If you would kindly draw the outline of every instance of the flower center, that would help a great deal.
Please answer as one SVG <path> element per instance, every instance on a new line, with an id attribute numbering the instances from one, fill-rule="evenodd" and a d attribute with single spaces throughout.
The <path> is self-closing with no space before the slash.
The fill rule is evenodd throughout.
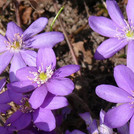
<path id="1" fill-rule="evenodd" d="M 29 73 L 33 74 L 34 78 L 32 78 L 28 76 L 27 76 L 29 80 L 31 80 L 37 83 L 38 85 L 39 86 L 40 86 L 46 82 L 49 81 L 47 80 L 51 78 L 53 74 L 53 70 L 51 69 L 51 65 L 47 67 L 45 72 L 41 71 L 41 68 L 39 68 L 38 72 L 32 72 L 30 71 Z"/>
<path id="2" fill-rule="evenodd" d="M 47 74 L 43 72 L 39 74 L 39 78 L 44 81 L 47 79 Z"/>
<path id="3" fill-rule="evenodd" d="M 28 98 L 22 98 L 21 103 L 23 105 L 19 105 L 19 110 L 24 113 L 34 112 L 33 111 L 33 110 L 29 102 L 28 103 Z"/>
<path id="4" fill-rule="evenodd" d="M 14 38 L 12 42 L 9 38 L 8 40 L 10 41 L 5 41 L 6 45 L 7 45 L 7 49 L 14 52 L 17 52 L 21 49 L 23 41 L 22 38 L 24 36 L 19 34 L 19 33 L 15 33 L 17 34 L 14 34 Z"/>
<path id="5" fill-rule="evenodd" d="M 126 24 L 126 26 L 122 28 L 120 28 L 118 29 L 117 27 L 117 33 L 115 37 L 117 37 L 119 39 L 127 39 L 127 41 L 132 40 L 134 40 L 134 29 L 133 22 L 132 21 L 126 22 L 128 21 L 124 20 Z"/>
<path id="6" fill-rule="evenodd" d="M 134 35 L 133 31 L 128 31 L 126 34 L 126 35 L 128 38 L 132 38 Z"/>

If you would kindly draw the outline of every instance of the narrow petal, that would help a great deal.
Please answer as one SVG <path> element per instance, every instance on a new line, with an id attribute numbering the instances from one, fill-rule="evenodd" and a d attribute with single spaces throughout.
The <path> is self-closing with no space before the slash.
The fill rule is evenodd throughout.
<path id="1" fill-rule="evenodd" d="M 3 36 L 0 34 L 0 53 L 5 51 L 6 49 L 6 45 L 7 39 Z"/>
<path id="2" fill-rule="evenodd" d="M 4 91 L 4 92 L 0 94 L 0 104 L 4 103 L 8 103 L 12 100 L 11 99 L 9 95 L 8 90 Z"/>
<path id="3" fill-rule="evenodd" d="M 115 67 L 114 70 L 114 77 L 116 82 L 119 87 L 123 89 L 130 94 L 133 95 L 134 87 L 134 72 L 131 72 L 133 71 L 126 66 L 124 65 L 119 65 Z"/>
<path id="4" fill-rule="evenodd" d="M 104 118 L 105 114 L 106 114 L 104 110 L 101 109 L 100 114 L 100 124 L 103 124 L 104 122 Z"/>
<path id="5" fill-rule="evenodd" d="M 32 91 L 33 90 L 38 86 L 37 83 L 33 83 L 33 81 L 18 81 L 20 82 L 15 82 L 8 84 L 8 88 L 9 88 L 19 93 L 23 93 Z"/>
<path id="6" fill-rule="evenodd" d="M 129 129 L 128 133 L 130 134 L 134 134 L 134 114 L 130 121 Z M 130 132 L 129 133 L 129 131 L 130 131 Z M 124 133 L 123 132 L 123 134 L 124 134 Z M 126 132 L 126 134 L 127 134 L 127 133 Z"/>
<path id="7" fill-rule="evenodd" d="M 89 133 L 94 134 L 99 134 L 99 132 L 97 122 L 96 120 L 93 120 L 89 127 L 87 128 Z"/>
<path id="8" fill-rule="evenodd" d="M 0 130 L 1 134 L 11 134 L 7 132 L 9 132 L 6 127 L 0 126 Z"/>
<path id="9" fill-rule="evenodd" d="M 1 56 L 0 54 L 0 75 L 8 65 L 9 64 L 11 59 L 13 55 L 13 53 L 11 53 L 8 51 L 4 52 Z"/>
<path id="10" fill-rule="evenodd" d="M 55 130 L 56 124 L 55 118 L 52 112 L 50 111 L 52 110 L 46 110 L 45 108 L 43 109 L 44 108 L 39 108 L 39 110 L 36 110 L 33 115 L 33 119 L 34 123 L 36 126 L 37 127 L 41 130 L 48 131 L 52 131 L 54 128 Z"/>
<path id="11" fill-rule="evenodd" d="M 35 21 L 24 31 L 23 35 L 23 39 L 26 40 L 36 34 L 37 34 L 42 31 L 45 27 L 48 21 L 48 19 L 44 17 L 41 17 Z"/>
<path id="12" fill-rule="evenodd" d="M 126 25 L 124 19 L 124 17 L 116 1 L 114 0 L 106 0 L 107 9 L 110 16 L 113 21 L 118 25 L 122 27 L 125 27 Z"/>
<path id="13" fill-rule="evenodd" d="M 116 34 L 116 30 L 117 32 L 115 25 L 113 21 L 107 18 L 103 17 L 90 16 L 88 22 L 89 20 L 89 26 L 96 32 L 104 36 L 109 37 L 114 37 Z"/>
<path id="14" fill-rule="evenodd" d="M 6 78 L 4 78 L 0 80 L 0 92 L 2 90 L 6 83 Z"/>
<path id="15" fill-rule="evenodd" d="M 64 107 L 68 105 L 68 102 L 66 98 L 65 97 L 61 97 L 50 94 L 48 94 L 47 97 L 46 97 L 44 102 L 41 106 L 41 108 L 43 108 L 53 110 L 58 109 Z"/>
<path id="16" fill-rule="evenodd" d="M 36 66 L 36 61 L 37 53 L 34 51 L 28 50 L 24 50 L 26 51 L 22 51 L 20 52 L 23 59 L 28 66 Z"/>
<path id="17" fill-rule="evenodd" d="M 129 42 L 129 43 L 127 51 L 127 65 L 134 73 L 134 64 L 133 60 L 134 54 L 134 41 L 133 41 Z"/>
<path id="18" fill-rule="evenodd" d="M 36 109 L 40 107 L 43 103 L 47 94 L 47 89 L 45 85 L 42 85 L 42 86 L 35 89 L 31 96 L 29 100 L 29 102 L 34 110 L 35 109 Z"/>
<path id="19" fill-rule="evenodd" d="M 6 125 L 11 123 L 18 119 L 23 113 L 22 112 L 18 110 L 19 111 L 17 111 L 10 116 L 6 121 Z"/>
<path id="20" fill-rule="evenodd" d="M 21 68 L 25 67 L 26 65 L 20 54 L 21 53 L 15 53 L 12 60 L 11 61 L 10 73 L 9 77 L 10 75 L 10 80 L 11 82 L 18 81 L 17 77 L 16 76 L 16 71 Z"/>
<path id="21" fill-rule="evenodd" d="M 13 22 L 9 22 L 7 25 L 7 29 L 6 34 L 7 39 L 11 42 L 13 42 L 14 38 L 15 38 L 15 34 L 19 34 L 22 35 L 23 31 L 22 30 L 17 24 Z"/>
<path id="22" fill-rule="evenodd" d="M 24 97 L 22 93 L 15 92 L 11 87 L 10 89 L 7 85 L 8 90 L 7 90 L 10 98 L 13 102 L 19 105 L 22 104 L 21 101 L 23 97 Z"/>
<path id="23" fill-rule="evenodd" d="M 133 9 L 134 5 L 134 1 L 132 0 L 128 0 L 127 7 L 126 5 L 126 10 L 128 18 L 128 21 L 132 24 L 134 24 L 134 17 L 133 12 L 134 14 L 134 7 Z"/>
<path id="24" fill-rule="evenodd" d="M 66 134 L 85 134 L 85 133 L 79 130 L 74 130 L 71 132 L 67 130 L 65 133 Z"/>
<path id="25" fill-rule="evenodd" d="M 8 109 L 9 110 L 11 107 L 11 106 L 7 104 L 0 104 L 0 113 L 3 112 L 1 113 L 6 113 Z"/>
<path id="26" fill-rule="evenodd" d="M 46 71 L 46 68 L 50 66 L 51 66 L 51 69 L 54 70 L 56 65 L 56 57 L 54 52 L 52 48 L 42 48 L 44 49 L 39 49 L 37 57 L 37 66 L 39 70 L 41 68 L 42 71 Z"/>
<path id="27" fill-rule="evenodd" d="M 84 112 L 86 113 L 80 113 L 79 115 L 85 122 L 87 126 L 91 126 L 90 125 L 92 122 L 92 118 L 89 112 Z"/>
<path id="28" fill-rule="evenodd" d="M 27 42 L 30 46 L 30 47 L 37 48 L 42 48 L 47 47 L 52 48 L 53 47 L 58 43 L 64 40 L 64 35 L 62 33 L 58 32 L 45 32 L 47 33 L 42 33 L 33 37 L 32 39 Z"/>
<path id="29" fill-rule="evenodd" d="M 60 68 L 57 70 L 55 72 L 53 76 L 53 77 L 57 77 L 62 78 L 70 75 L 80 70 L 80 66 L 78 65 L 69 65 L 65 66 L 61 68 Z"/>
<path id="30" fill-rule="evenodd" d="M 23 113 L 22 115 L 13 122 L 12 121 L 11 127 L 12 125 L 15 129 L 16 127 L 16 130 L 21 130 L 27 127 L 31 122 L 31 113 Z"/>
<path id="31" fill-rule="evenodd" d="M 108 39 L 103 42 L 102 41 L 102 45 L 101 43 L 100 45 L 97 49 L 95 53 L 95 59 L 101 60 L 106 58 L 110 58 L 111 57 L 126 45 L 127 45 L 127 41 L 125 40 L 120 40 L 117 38 L 112 38 Z"/>
<path id="32" fill-rule="evenodd" d="M 127 104 L 123 104 L 117 107 L 115 107 L 111 109 L 107 112 L 105 116 L 104 123 L 111 128 L 115 128 L 123 126 L 126 122 L 127 123 L 132 116 L 134 112 L 134 110 L 129 103 L 125 103 Z"/>
<path id="33" fill-rule="evenodd" d="M 47 82 L 47 87 L 49 92 L 56 95 L 64 95 L 62 96 L 67 95 L 71 93 L 72 93 L 72 92 L 74 88 L 74 84 L 70 79 L 66 78 L 58 78 L 54 79 L 51 79 L 51 80 Z"/>
<path id="34" fill-rule="evenodd" d="M 23 68 L 22 68 L 18 70 L 17 69 L 16 76 L 20 81 L 34 80 L 33 79 L 35 78 L 34 73 L 37 73 L 37 69 L 34 67 L 25 67 Z"/>
<path id="35" fill-rule="evenodd" d="M 131 134 L 131 133 L 129 133 L 129 126 L 128 126 L 128 123 L 125 124 L 126 124 L 118 128 L 117 129 L 119 134 Z M 131 123 L 130 126 L 131 126 Z M 130 129 L 131 130 L 131 128 Z M 132 120 L 132 119 L 131 119 Z M 134 129 L 133 130 L 134 130 Z M 133 131 L 134 132 L 134 131 Z M 133 134 L 133 133 L 132 133 Z"/>
<path id="36" fill-rule="evenodd" d="M 111 85 L 102 85 L 104 84 L 97 86 L 96 89 L 96 93 L 97 95 L 105 100 L 106 100 L 110 102 L 117 103 L 121 103 L 130 102 L 133 100 L 129 99 L 132 97 L 129 93 L 122 89 Z"/>

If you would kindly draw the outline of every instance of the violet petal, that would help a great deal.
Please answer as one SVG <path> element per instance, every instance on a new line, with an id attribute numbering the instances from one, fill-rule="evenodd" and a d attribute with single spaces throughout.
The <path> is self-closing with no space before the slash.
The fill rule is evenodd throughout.
<path id="1" fill-rule="evenodd" d="M 133 12 L 134 14 L 134 7 L 133 9 L 134 5 L 134 1 L 132 0 L 128 0 L 127 7 L 126 5 L 126 10 L 128 18 L 128 22 L 129 20 L 130 24 L 134 24 L 134 17 Z"/>
<path id="2" fill-rule="evenodd" d="M 114 77 L 116 82 L 119 87 L 123 89 L 130 94 L 133 95 L 134 85 L 134 72 L 126 66 L 124 65 L 119 65 L 115 67 L 114 70 Z"/>
<path id="3" fill-rule="evenodd" d="M 53 47 L 58 43 L 64 40 L 64 35 L 62 33 L 58 32 L 45 32 L 47 33 L 42 33 L 38 35 L 37 35 L 27 42 L 29 45 L 30 43 L 30 47 L 37 48 L 42 48 L 47 47 L 52 48 Z"/>
<path id="4" fill-rule="evenodd" d="M 42 71 L 46 71 L 46 68 L 50 66 L 51 66 L 51 69 L 54 70 L 56 65 L 56 57 L 54 52 L 52 48 L 41 48 L 43 49 L 39 49 L 37 57 L 37 66 L 39 70 L 41 68 Z"/>
<path id="5" fill-rule="evenodd" d="M 134 54 L 134 41 L 130 41 L 128 45 L 127 54 L 127 65 L 134 73 L 134 64 L 133 60 Z"/>
<path id="6" fill-rule="evenodd" d="M 91 16 L 90 16 L 88 20 L 89 22 L 89 26 L 96 32 L 104 36 L 109 37 L 114 37 L 116 34 L 116 29 L 115 25 L 113 21 L 107 18 L 103 17 L 99 16 L 101 17 Z"/>
<path id="7" fill-rule="evenodd" d="M 110 102 L 117 103 L 121 103 L 130 102 L 133 100 L 131 99 L 130 99 L 132 96 L 127 92 L 120 88 L 110 85 L 103 84 L 96 87 L 96 93 L 97 95 L 105 100 L 109 101 Z M 130 95 L 130 98 L 129 97 Z"/>
<path id="8" fill-rule="evenodd" d="M 13 42 L 15 38 L 15 34 L 19 34 L 22 35 L 23 31 L 22 30 L 17 24 L 13 22 L 9 22 L 7 25 L 7 29 L 6 34 L 7 39 L 11 42 Z"/>
<path id="9" fill-rule="evenodd" d="M 11 82 L 18 81 L 18 79 L 16 77 L 16 71 L 21 68 L 25 67 L 26 65 L 20 54 L 21 53 L 15 53 L 11 61 L 10 73 L 9 78 L 10 76 L 10 80 Z"/>
<path id="10" fill-rule="evenodd" d="M 126 122 L 127 123 L 134 113 L 134 110 L 129 103 L 125 103 L 127 104 L 123 104 L 117 107 L 115 107 L 111 109 L 105 114 L 104 123 L 111 128 L 115 128 L 123 126 Z"/>
<path id="11" fill-rule="evenodd" d="M 33 90 L 38 86 L 37 83 L 33 83 L 33 81 L 17 81 L 19 82 L 15 82 L 8 84 L 8 87 L 15 91 L 19 93 L 23 93 L 32 91 Z"/>
<path id="12" fill-rule="evenodd" d="M 37 73 L 37 69 L 34 67 L 26 67 L 22 68 L 18 70 L 17 69 L 16 76 L 20 81 L 24 81 L 31 80 L 32 81 L 35 77 L 33 73 Z"/>
<path id="13" fill-rule="evenodd" d="M 58 109 L 64 107 L 68 105 L 68 102 L 66 98 L 65 97 L 55 96 L 51 94 L 48 94 L 47 97 L 46 97 L 44 102 L 41 106 L 41 108 L 49 109 L 53 110 Z"/>
<path id="14" fill-rule="evenodd" d="M 47 89 L 45 85 L 41 85 L 41 86 L 35 89 L 32 94 L 29 100 L 29 102 L 34 110 L 35 109 L 36 109 L 40 107 L 43 103 L 47 94 Z"/>
<path id="15" fill-rule="evenodd" d="M 46 83 L 47 85 L 48 91 L 53 94 L 58 95 L 67 95 L 71 93 L 72 93 L 72 92 L 74 88 L 74 84 L 70 79 L 66 78 L 54 78 L 56 79 L 52 79 Z"/>
<path id="16" fill-rule="evenodd" d="M 56 124 L 55 118 L 52 112 L 50 111 L 52 110 L 46 110 L 45 108 L 43 109 L 44 108 L 40 108 L 34 112 L 33 115 L 33 119 L 34 123 L 36 126 L 37 127 L 41 130 L 48 131 L 52 131 L 54 128 L 55 130 Z"/>
<path id="17" fill-rule="evenodd" d="M 95 53 L 95 59 L 100 60 L 107 58 L 110 58 L 111 57 L 126 45 L 127 45 L 127 41 L 125 40 L 120 40 L 117 38 L 111 38 L 109 39 L 108 39 L 102 42 L 98 48 L 97 49 Z"/>
<path id="18" fill-rule="evenodd" d="M 8 65 L 9 64 L 11 59 L 13 55 L 13 53 L 11 53 L 8 51 L 4 52 L 4 53 L 0 55 L 0 75 Z"/>
<path id="19" fill-rule="evenodd" d="M 116 1 L 114 0 L 106 0 L 107 9 L 110 16 L 113 21 L 118 25 L 122 27 L 122 28 L 126 26 L 126 24 L 124 20 L 124 17 Z"/>
<path id="20" fill-rule="evenodd" d="M 41 17 L 35 21 L 24 31 L 23 36 L 23 40 L 26 40 L 36 34 L 37 34 L 42 31 L 45 27 L 48 21 L 48 19 L 44 17 Z"/>
<path id="21" fill-rule="evenodd" d="M 37 53 L 36 52 L 31 50 L 27 50 L 23 51 L 21 49 L 21 52 L 20 52 L 23 59 L 28 66 L 36 66 L 36 61 Z"/>
<path id="22" fill-rule="evenodd" d="M 76 72 L 80 69 L 80 66 L 76 65 L 67 65 L 65 66 L 60 68 L 55 71 L 53 77 L 57 77 L 62 78 L 70 75 Z"/>

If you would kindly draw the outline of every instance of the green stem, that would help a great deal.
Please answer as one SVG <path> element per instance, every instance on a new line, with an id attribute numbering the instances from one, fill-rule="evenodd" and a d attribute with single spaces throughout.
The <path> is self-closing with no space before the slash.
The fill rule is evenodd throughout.
<path id="1" fill-rule="evenodd" d="M 52 23 L 51 22 L 50 31 L 52 31 L 52 27 L 54 24 L 56 20 L 60 14 L 61 12 L 64 8 L 64 7 L 65 6 L 61 7 L 54 19 Z"/>

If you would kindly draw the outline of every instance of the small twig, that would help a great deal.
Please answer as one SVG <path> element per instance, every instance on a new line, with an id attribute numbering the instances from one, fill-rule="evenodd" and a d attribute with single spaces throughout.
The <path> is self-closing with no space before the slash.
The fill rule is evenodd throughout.
<path id="1" fill-rule="evenodd" d="M 89 17 L 90 16 L 87 4 L 86 4 L 85 0 L 83 0 L 84 2 L 85 9 L 88 16 Z"/>
<path id="2" fill-rule="evenodd" d="M 20 1 L 18 0 L 13 0 L 13 1 L 15 5 L 15 9 L 16 19 L 18 26 L 22 27 L 21 26 L 21 22 L 20 20 L 19 7 Z"/>
<path id="3" fill-rule="evenodd" d="M 60 15 L 59 15 L 58 19 L 61 27 L 63 31 L 65 37 L 68 45 L 71 53 L 74 60 L 74 62 L 77 66 L 78 64 L 78 62 L 74 51 L 72 47 L 72 45 L 69 39 L 67 32 L 66 32 L 63 24 L 61 20 Z M 57 3 L 56 0 L 53 0 L 54 6 L 56 12 L 57 14 L 59 10 L 58 9 Z M 78 74 L 81 75 L 81 71 L 79 71 Z"/>

